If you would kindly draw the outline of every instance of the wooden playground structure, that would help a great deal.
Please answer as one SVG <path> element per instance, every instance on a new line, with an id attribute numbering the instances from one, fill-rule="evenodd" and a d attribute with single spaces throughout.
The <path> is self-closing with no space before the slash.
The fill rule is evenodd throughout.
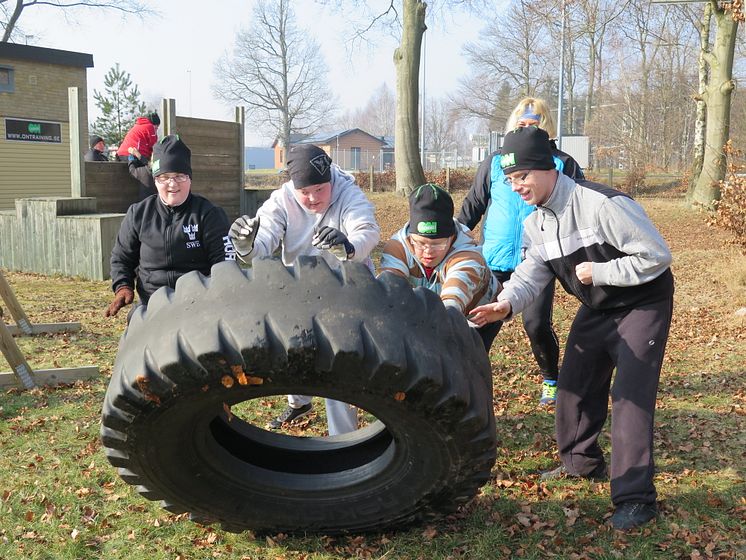
<path id="1" fill-rule="evenodd" d="M 98 366 L 87 366 L 72 368 L 62 368 L 34 370 L 30 367 L 24 355 L 19 348 L 13 337 L 20 335 L 33 335 L 45 333 L 64 333 L 77 332 L 81 330 L 81 324 L 76 322 L 58 323 L 31 323 L 23 310 L 14 293 L 0 270 L 0 296 L 16 325 L 6 325 L 2 307 L 0 307 L 0 350 L 10 365 L 13 371 L 0 373 L 0 389 L 22 386 L 26 389 L 30 389 L 40 385 L 54 385 L 72 382 L 97 376 L 99 372 Z"/>

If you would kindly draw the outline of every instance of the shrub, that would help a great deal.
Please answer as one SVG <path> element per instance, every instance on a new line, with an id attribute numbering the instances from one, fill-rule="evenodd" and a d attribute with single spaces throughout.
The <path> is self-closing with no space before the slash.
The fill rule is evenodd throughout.
<path id="1" fill-rule="evenodd" d="M 643 167 L 636 167 L 627 171 L 624 181 L 620 186 L 620 190 L 634 197 L 637 195 L 638 191 L 644 190 L 645 186 L 646 173 Z"/>
<path id="2" fill-rule="evenodd" d="M 475 169 L 469 168 L 452 168 L 449 173 L 449 191 L 463 190 L 467 190 L 471 187 L 475 174 Z M 396 171 L 392 168 L 382 172 L 378 172 L 374 173 L 374 191 L 381 192 L 394 191 L 396 187 Z M 446 187 L 446 169 L 426 171 L 425 176 L 427 182 L 434 183 L 444 188 Z M 357 184 L 365 191 L 370 191 L 370 179 L 369 172 L 365 171 L 359 171 L 354 173 Z"/>
<path id="3" fill-rule="evenodd" d="M 721 195 L 720 200 L 715 202 L 715 212 L 709 220 L 708 224 L 724 228 L 734 234 L 736 243 L 746 247 L 746 165 L 735 163 L 742 156 L 742 152 L 733 148 L 730 139 L 725 147 L 725 152 L 728 162 L 727 176 L 720 184 Z"/>

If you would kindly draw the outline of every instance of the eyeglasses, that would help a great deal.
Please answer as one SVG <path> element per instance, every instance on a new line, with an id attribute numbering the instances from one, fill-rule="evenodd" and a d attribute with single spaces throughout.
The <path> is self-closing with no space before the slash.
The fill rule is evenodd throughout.
<path id="1" fill-rule="evenodd" d="M 523 185 L 528 177 L 532 170 L 530 170 L 518 177 L 504 176 L 504 182 L 508 187 L 514 184 Z"/>
<path id="2" fill-rule="evenodd" d="M 155 182 L 159 184 L 163 185 L 167 184 L 172 181 L 176 183 L 182 183 L 186 182 L 190 177 L 186 174 L 179 174 L 172 176 L 167 176 L 161 175 L 155 178 Z"/>
<path id="3" fill-rule="evenodd" d="M 414 239 L 410 236 L 408 239 L 414 248 L 420 251 L 425 252 L 427 251 L 432 252 L 440 251 L 444 250 L 448 248 L 450 244 L 450 239 L 447 239 L 444 241 L 429 243 L 425 243 Z"/>

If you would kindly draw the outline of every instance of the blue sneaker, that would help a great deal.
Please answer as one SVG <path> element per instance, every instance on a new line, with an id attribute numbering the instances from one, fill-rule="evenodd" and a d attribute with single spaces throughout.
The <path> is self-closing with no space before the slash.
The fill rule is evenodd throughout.
<path id="1" fill-rule="evenodd" d="M 542 384 L 542 392 L 539 404 L 543 406 L 551 406 L 556 404 L 557 382 L 554 380 L 544 380 Z"/>

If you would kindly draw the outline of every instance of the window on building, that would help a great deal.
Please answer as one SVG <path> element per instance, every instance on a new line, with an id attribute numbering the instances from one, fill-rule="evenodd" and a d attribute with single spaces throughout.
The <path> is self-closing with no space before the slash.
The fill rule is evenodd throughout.
<path id="1" fill-rule="evenodd" d="M 14 92 L 14 73 L 13 68 L 4 66 L 0 66 L 0 92 Z"/>
<path id="2" fill-rule="evenodd" d="M 351 169 L 356 170 L 360 170 L 361 160 L 361 147 L 351 147 Z"/>

